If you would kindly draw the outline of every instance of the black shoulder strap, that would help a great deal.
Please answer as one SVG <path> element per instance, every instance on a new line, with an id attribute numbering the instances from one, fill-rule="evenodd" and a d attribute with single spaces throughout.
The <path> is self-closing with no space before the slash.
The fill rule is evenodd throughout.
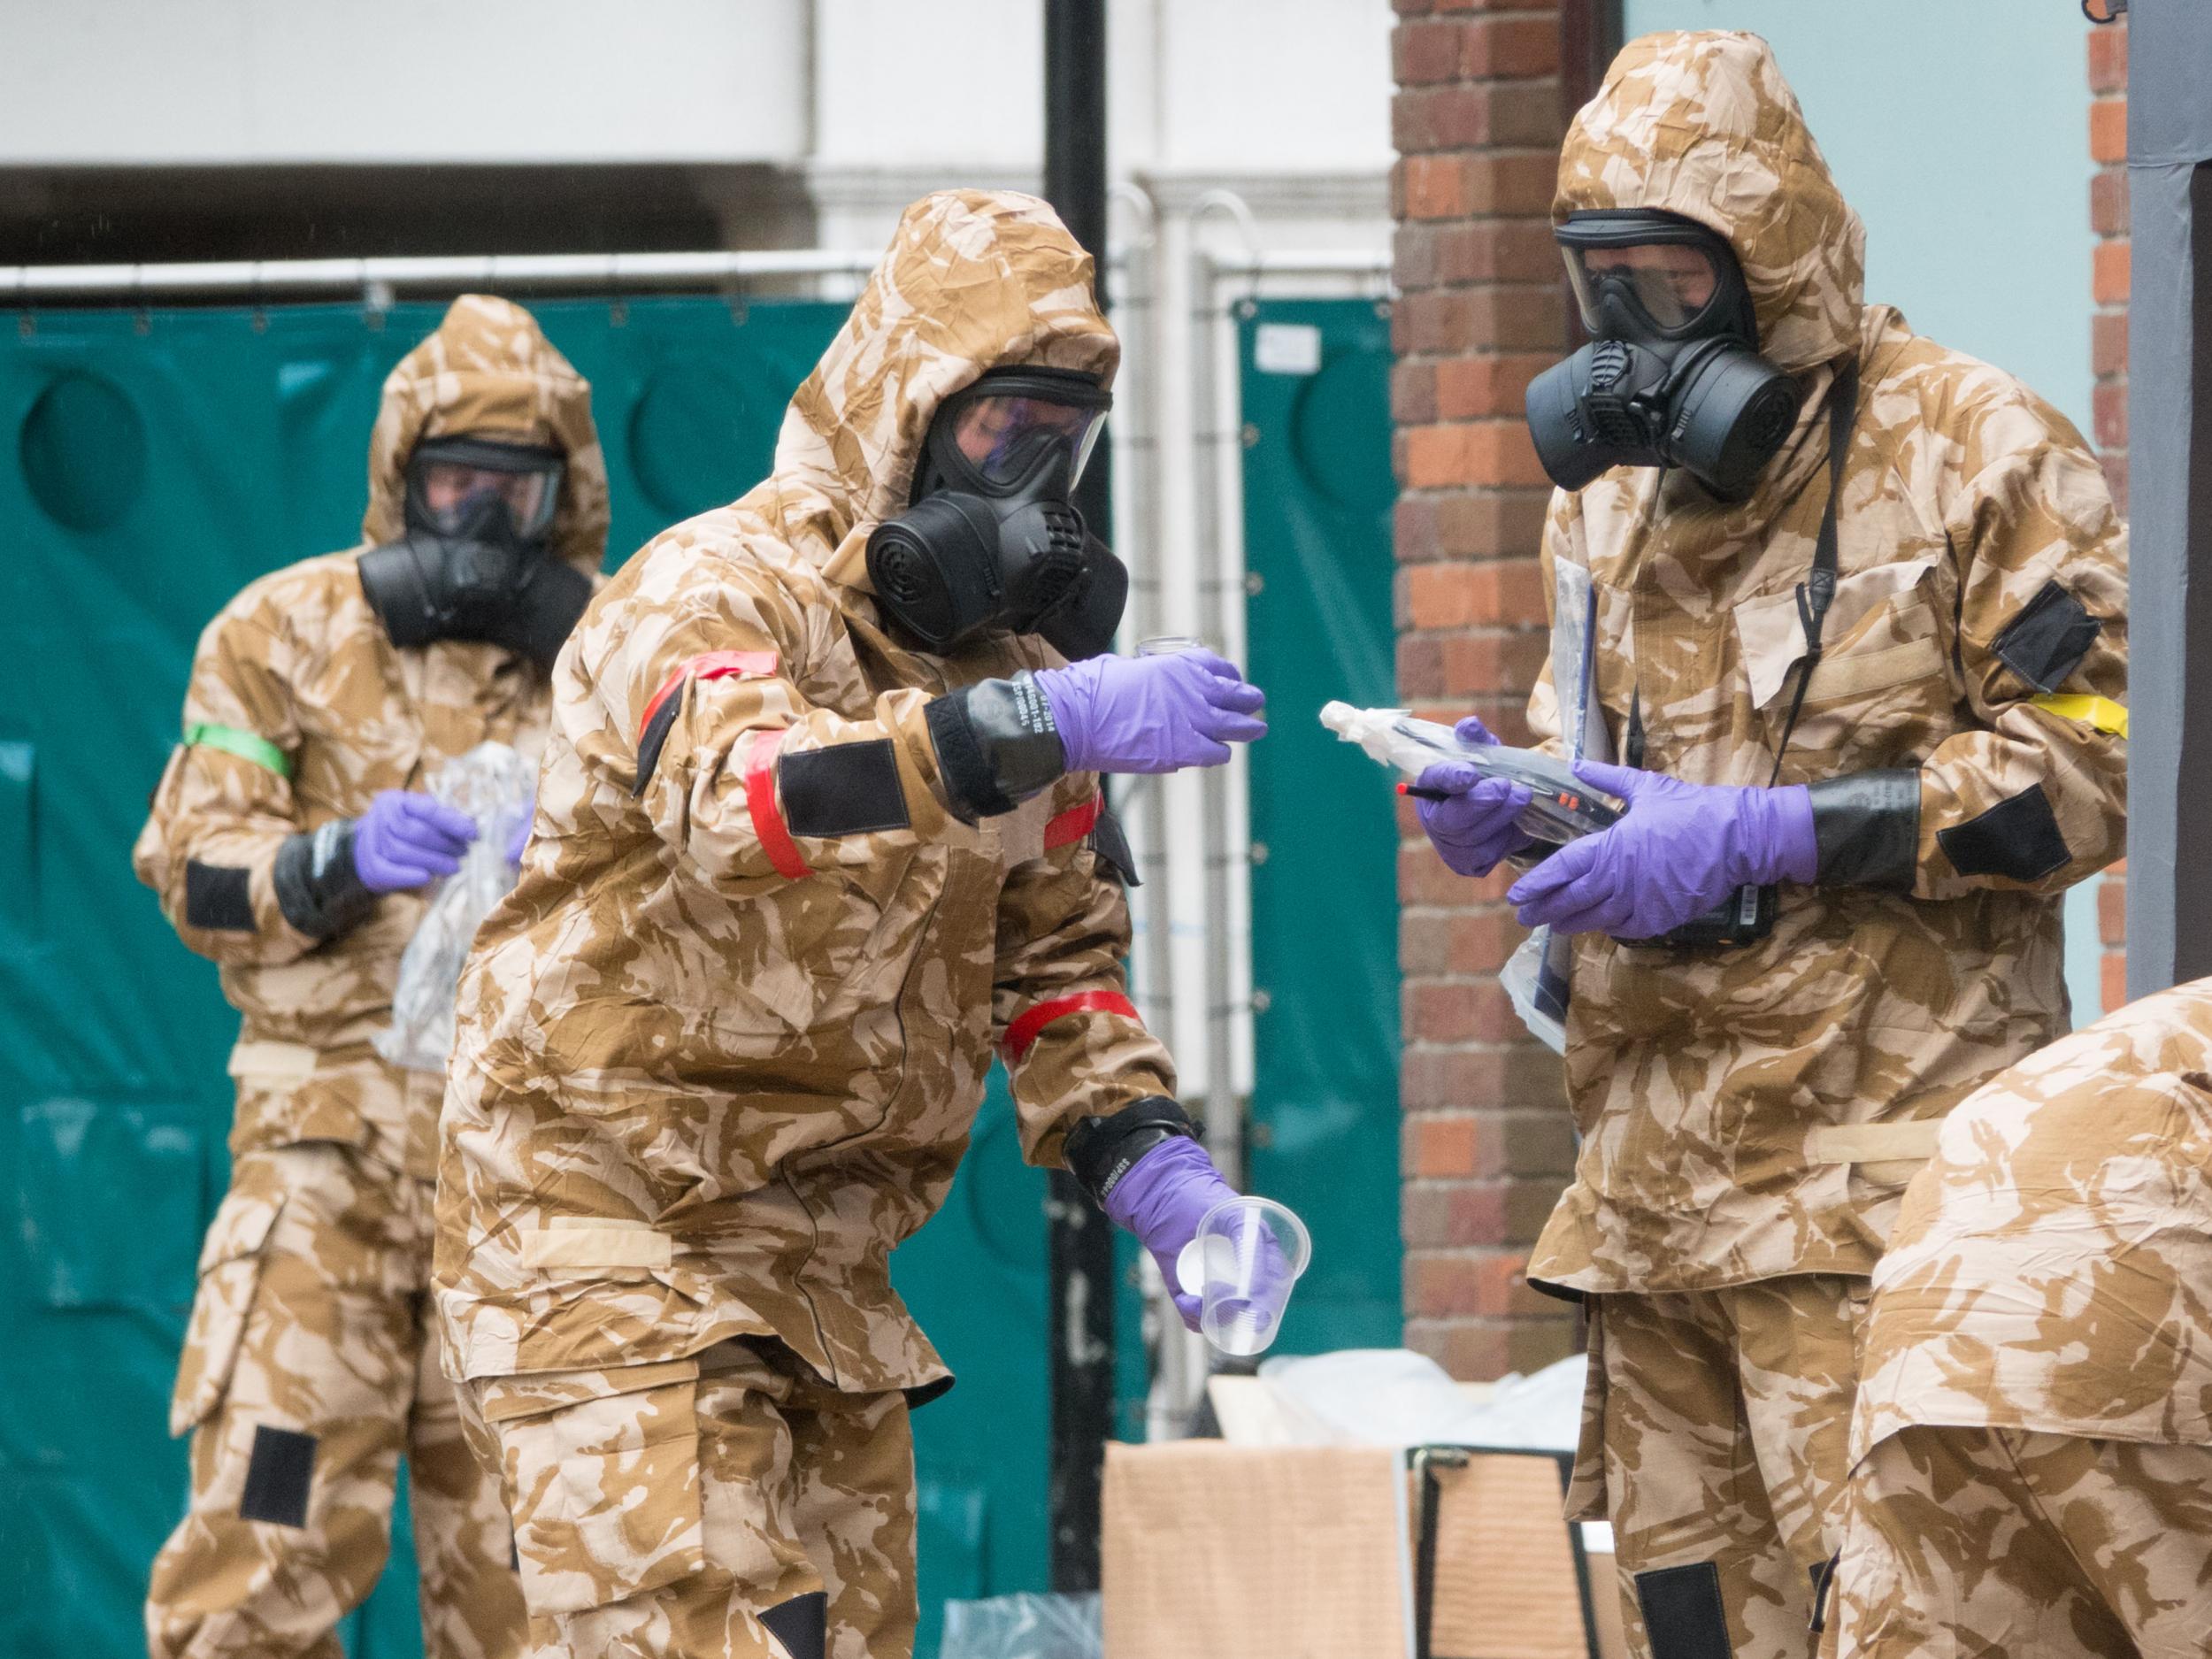
<path id="1" fill-rule="evenodd" d="M 1807 580 L 1797 585 L 1795 597 L 1806 643 L 1802 665 L 1777 749 L 1769 787 L 1778 781 L 1783 759 L 1801 712 L 1809 680 L 1821 658 L 1823 624 L 1834 595 L 1839 573 L 1838 512 L 1857 398 L 1858 370 L 1855 357 L 1837 373 L 1829 398 L 1830 449 L 1829 488 L 1816 539 L 1813 565 Z"/>

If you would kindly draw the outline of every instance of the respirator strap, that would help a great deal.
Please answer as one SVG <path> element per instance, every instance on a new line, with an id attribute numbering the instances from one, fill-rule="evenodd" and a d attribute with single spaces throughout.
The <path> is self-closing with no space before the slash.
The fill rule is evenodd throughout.
<path id="1" fill-rule="evenodd" d="M 1824 621 L 1832 604 L 1839 578 L 1838 513 L 1857 398 L 1858 370 L 1855 358 L 1838 372 L 1829 396 L 1830 439 L 1830 486 L 1816 539 L 1813 565 L 1807 580 L 1796 588 L 1796 601 L 1806 644 L 1802 665 L 1778 746 L 1768 787 L 1778 783 L 1783 761 L 1802 708 L 1809 681 L 1821 658 Z"/>

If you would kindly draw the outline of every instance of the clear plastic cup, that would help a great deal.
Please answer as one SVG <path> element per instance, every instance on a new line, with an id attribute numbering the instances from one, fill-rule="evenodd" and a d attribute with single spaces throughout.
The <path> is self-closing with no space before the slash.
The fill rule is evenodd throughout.
<path id="1" fill-rule="evenodd" d="M 1284 1204 L 1257 1196 L 1240 1196 L 1219 1202 L 1202 1217 L 1195 1236 L 1177 1258 L 1178 1277 L 1184 1293 L 1202 1297 L 1201 1330 L 1208 1342 L 1225 1354 L 1241 1356 L 1260 1354 L 1276 1339 L 1293 1286 L 1310 1262 L 1310 1234 L 1297 1216 Z"/>
<path id="2" fill-rule="evenodd" d="M 1148 637 L 1137 642 L 1136 653 L 1140 657 L 1180 654 L 1206 649 L 1202 641 L 1196 637 L 1170 634 Z"/>

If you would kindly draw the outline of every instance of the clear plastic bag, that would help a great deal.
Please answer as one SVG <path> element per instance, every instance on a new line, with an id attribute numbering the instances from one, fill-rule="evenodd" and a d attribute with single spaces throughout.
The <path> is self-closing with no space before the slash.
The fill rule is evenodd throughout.
<path id="1" fill-rule="evenodd" d="M 1571 950 L 1569 940 L 1555 937 L 1548 926 L 1537 927 L 1513 953 L 1499 976 L 1516 1013 L 1529 1032 L 1555 1053 L 1564 1055 L 1565 1018 L 1571 990 Z"/>
<path id="2" fill-rule="evenodd" d="M 1045 1594 L 1024 1593 L 971 1601 L 948 1600 L 939 1659 L 1102 1659 L 1103 1647 L 1100 1596 L 1095 1593 L 1078 1594 Z"/>
<path id="3" fill-rule="evenodd" d="M 373 1038 L 374 1048 L 388 1062 L 404 1068 L 443 1073 L 454 1036 L 458 981 L 479 925 L 514 884 L 516 873 L 506 849 L 534 797 L 535 767 L 503 742 L 485 742 L 448 763 L 429 785 L 432 797 L 474 819 L 479 830 L 457 873 L 436 885 L 422 920 L 403 954 L 394 995 L 392 1025 Z"/>
<path id="4" fill-rule="evenodd" d="M 1563 558 L 1555 563 L 1550 658 L 1561 728 L 1571 759 L 1610 762 L 1614 756 L 1601 711 L 1593 694 L 1595 595 L 1587 569 Z M 1539 927 L 1515 952 L 1499 975 L 1517 1015 L 1529 1031 L 1554 1052 L 1564 1054 L 1566 1014 L 1571 997 L 1573 941 L 1547 926 Z"/>

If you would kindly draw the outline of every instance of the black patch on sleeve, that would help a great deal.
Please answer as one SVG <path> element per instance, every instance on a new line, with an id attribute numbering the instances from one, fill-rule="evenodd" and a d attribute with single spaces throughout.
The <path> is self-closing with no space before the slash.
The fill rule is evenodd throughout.
<path id="1" fill-rule="evenodd" d="M 251 872 L 248 868 L 214 865 L 191 859 L 186 868 L 186 922 L 191 927 L 213 931 L 256 932 L 257 923 L 250 894 Z"/>
<path id="2" fill-rule="evenodd" d="M 1815 782 L 1809 787 L 1817 846 L 1816 884 L 1832 886 L 1858 886 L 1909 891 L 1916 875 L 1921 783 L 1917 767 L 1865 772 Z"/>
<path id="3" fill-rule="evenodd" d="M 241 1518 L 304 1529 L 318 1440 L 312 1435 L 262 1425 L 257 1426 L 239 1509 Z"/>
<path id="4" fill-rule="evenodd" d="M 777 762 L 780 796 L 787 828 L 795 835 L 821 837 L 865 833 L 909 827 L 911 820 L 898 772 L 895 745 L 889 738 L 832 745 L 781 756 Z"/>
<path id="5" fill-rule="evenodd" d="M 2062 867 L 2071 857 L 2041 784 L 2035 784 L 1965 823 L 1937 832 L 1939 845 L 1961 876 L 1997 876 L 2030 883 Z"/>
<path id="6" fill-rule="evenodd" d="M 1115 873 L 1125 887 L 1134 888 L 1141 885 L 1133 853 L 1123 827 L 1110 808 L 1102 807 L 1091 834 L 1092 851 Z"/>
<path id="7" fill-rule="evenodd" d="M 2055 580 L 2047 581 L 2025 607 L 1998 635 L 1992 647 L 1994 655 L 2039 692 L 2053 692 L 2073 672 L 2098 639 L 2101 625 L 2072 594 Z"/>
<path id="8" fill-rule="evenodd" d="M 633 792 L 634 797 L 641 797 L 654 774 L 669 731 L 680 712 L 688 687 L 687 684 L 677 686 L 653 713 L 647 724 L 640 741 Z"/>
<path id="9" fill-rule="evenodd" d="M 1651 1659 L 1732 1659 L 1717 1563 L 1709 1561 L 1640 1572 L 1634 1576 L 1637 1597 L 1644 1617 Z"/>
<path id="10" fill-rule="evenodd" d="M 826 1659 L 826 1594 L 819 1591 L 801 1594 L 757 1615 L 773 1637 L 794 1659 Z"/>

